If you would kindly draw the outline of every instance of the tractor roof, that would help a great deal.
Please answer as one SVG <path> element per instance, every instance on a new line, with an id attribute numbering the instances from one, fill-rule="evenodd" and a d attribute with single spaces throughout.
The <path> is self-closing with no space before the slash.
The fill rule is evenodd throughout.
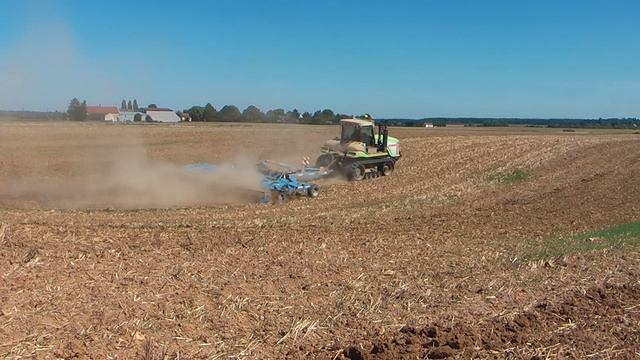
<path id="1" fill-rule="evenodd" d="M 342 124 L 343 123 L 354 124 L 360 126 L 372 126 L 373 124 L 373 122 L 368 120 L 353 118 L 351 119 L 344 119 L 340 120 Z"/>

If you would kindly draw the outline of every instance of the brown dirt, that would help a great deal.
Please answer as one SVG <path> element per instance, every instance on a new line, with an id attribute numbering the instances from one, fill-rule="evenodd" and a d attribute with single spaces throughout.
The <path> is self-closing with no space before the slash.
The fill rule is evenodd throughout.
<path id="1" fill-rule="evenodd" d="M 312 155 L 322 141 L 338 133 L 335 127 L 247 125 L 229 126 L 112 126 L 108 124 L 36 123 L 1 123 L 0 132 L 0 204 L 0 356 L 47 358 L 321 358 L 380 359 L 403 358 L 544 358 L 636 358 L 640 352 L 639 259 L 637 249 L 580 253 L 546 263 L 522 261 L 524 254 L 542 237 L 571 233 L 637 220 L 640 210 L 640 138 L 631 134 L 508 131 L 392 129 L 402 142 L 403 158 L 392 176 L 359 183 L 335 182 L 324 184 L 319 199 L 300 199 L 278 207 L 258 204 L 162 203 L 168 208 L 100 206 L 63 208 L 32 198 L 27 198 L 6 189 L 25 179 L 64 184 L 90 175 L 103 176 L 113 162 L 112 149 L 141 143 L 150 163 L 175 164 L 202 161 L 220 162 L 239 156 L 297 161 L 298 154 Z M 527 169 L 532 177 L 514 184 L 497 183 L 490 174 L 517 168 Z"/>
<path id="2" fill-rule="evenodd" d="M 545 358 L 611 358 L 633 357 L 640 349 L 640 330 L 636 327 L 640 318 L 640 312 L 634 310 L 639 306 L 633 305 L 640 297 L 640 285 L 636 282 L 622 285 L 607 285 L 590 288 L 583 292 L 575 291 L 553 301 L 541 300 L 530 309 L 518 313 L 482 319 L 471 318 L 449 321 L 437 320 L 421 327 L 403 326 L 396 332 L 381 335 L 375 340 L 345 347 L 339 355 L 340 359 L 413 359 L 417 358 L 438 359 L 453 357 L 472 358 L 492 356 L 508 358 L 540 359 Z"/>

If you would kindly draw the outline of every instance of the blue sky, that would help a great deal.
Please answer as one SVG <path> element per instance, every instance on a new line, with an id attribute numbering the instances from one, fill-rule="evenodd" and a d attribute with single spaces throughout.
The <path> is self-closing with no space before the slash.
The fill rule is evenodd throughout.
<path id="1" fill-rule="evenodd" d="M 264 110 L 280 107 L 312 112 L 326 107 L 347 114 L 371 113 L 375 117 L 487 116 L 506 117 L 640 117 L 640 1 L 539 0 L 535 1 L 488 0 L 446 1 L 303 1 L 299 0 L 227 1 L 36 1 L 0 0 L 0 109 L 64 110 L 71 97 L 85 99 L 91 104 L 119 104 L 122 99 L 137 98 L 140 104 L 154 103 L 179 109 L 211 101 L 218 110 L 225 104 L 236 104 L 241 110 L 252 103 Z"/>

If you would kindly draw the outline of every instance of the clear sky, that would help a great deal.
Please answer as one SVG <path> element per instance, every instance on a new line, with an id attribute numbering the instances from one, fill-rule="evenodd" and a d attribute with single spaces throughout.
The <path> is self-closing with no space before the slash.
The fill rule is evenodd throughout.
<path id="1" fill-rule="evenodd" d="M 498 0 L 434 1 L 341 0 L 305 1 L 301 0 L 121 1 L 40 1 L 0 0 L 0 109 L 64 110 L 72 96 L 87 100 L 88 104 L 119 105 L 122 99 L 137 99 L 141 105 L 152 103 L 177 109 L 210 102 L 219 110 L 224 104 L 236 104 L 241 110 L 252 103 L 264 110 L 280 107 L 312 112 L 326 107 L 347 114 L 371 113 L 375 117 L 489 116 L 508 117 L 640 117 L 640 1 L 541 0 L 531 1 Z"/>

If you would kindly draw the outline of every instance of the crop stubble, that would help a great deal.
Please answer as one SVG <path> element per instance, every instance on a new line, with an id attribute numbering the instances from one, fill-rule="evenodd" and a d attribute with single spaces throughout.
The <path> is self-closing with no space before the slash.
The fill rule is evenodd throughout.
<path id="1" fill-rule="evenodd" d="M 0 356 L 157 358 L 164 356 L 187 358 L 413 358 L 448 356 L 466 357 L 531 356 L 583 357 L 588 355 L 632 357 L 639 352 L 638 251 L 582 253 L 548 261 L 525 261 L 521 259 L 534 239 L 636 220 L 640 205 L 639 139 L 632 135 L 585 135 L 550 133 L 520 135 L 453 130 L 393 129 L 402 141 L 403 156 L 393 176 L 359 183 L 332 182 L 323 186 L 319 199 L 300 199 L 278 207 L 255 204 L 202 204 L 169 209 L 66 208 L 4 196 L 0 213 Z M 180 163 L 208 160 L 220 162 L 240 154 L 294 161 L 298 154 L 313 154 L 324 139 L 334 136 L 334 127 L 274 126 L 108 126 L 101 124 L 14 124 L 0 126 L 2 177 L 5 184 L 25 175 L 61 180 L 89 170 L 83 157 L 106 156 L 95 148 L 109 149 L 122 144 L 123 135 L 136 138 L 152 160 Z M 506 184 L 491 180 L 490 173 L 526 168 L 532 175 L 520 183 Z"/>

